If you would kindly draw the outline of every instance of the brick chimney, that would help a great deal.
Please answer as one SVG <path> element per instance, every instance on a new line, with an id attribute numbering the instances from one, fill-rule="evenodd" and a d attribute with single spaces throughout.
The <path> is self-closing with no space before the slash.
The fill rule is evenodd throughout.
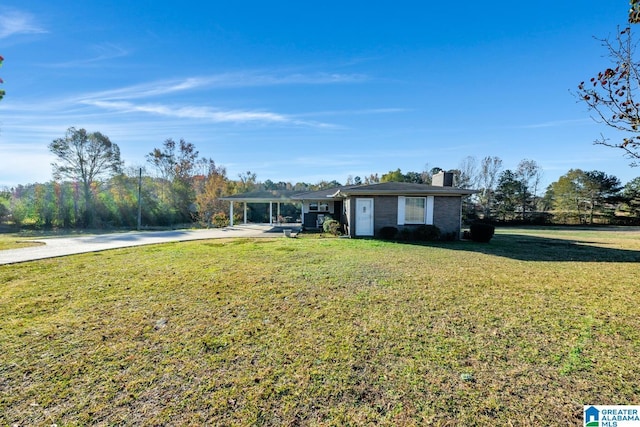
<path id="1" fill-rule="evenodd" d="M 454 174 L 451 172 L 447 172 L 442 171 L 432 176 L 432 185 L 442 187 L 453 187 L 453 182 Z"/>

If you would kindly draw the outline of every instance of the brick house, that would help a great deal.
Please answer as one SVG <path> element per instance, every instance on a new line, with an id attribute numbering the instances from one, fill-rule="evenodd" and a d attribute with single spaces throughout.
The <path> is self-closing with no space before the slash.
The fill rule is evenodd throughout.
<path id="1" fill-rule="evenodd" d="M 391 226 L 400 230 L 426 224 L 437 226 L 443 234 L 459 235 L 461 229 L 462 209 L 462 199 L 478 191 L 453 187 L 453 174 L 442 172 L 433 176 L 433 185 L 399 182 L 388 182 L 365 185 L 343 186 L 318 191 L 298 193 L 272 191 L 255 193 L 241 194 L 222 198 L 230 202 L 230 217 L 233 218 L 233 202 L 244 202 L 244 218 L 247 223 L 247 203 L 268 203 L 270 223 L 276 223 L 282 203 L 292 203 L 300 206 L 300 215 L 297 221 L 305 229 L 321 228 L 324 221 L 331 218 L 339 221 L 344 234 L 350 237 L 369 237 L 378 236 L 383 227 Z"/>
<path id="2" fill-rule="evenodd" d="M 442 172 L 433 177 L 433 185 L 398 182 L 389 182 L 366 185 L 348 186 L 325 190 L 294 195 L 292 199 L 302 201 L 302 224 L 307 228 L 320 226 L 324 220 L 330 217 L 341 222 L 345 234 L 351 237 L 367 237 L 378 236 L 383 227 L 391 226 L 400 230 L 426 224 L 437 226 L 443 234 L 453 234 L 458 237 L 461 229 L 462 209 L 462 198 L 474 194 L 475 190 L 460 189 L 452 187 L 452 174 Z"/>

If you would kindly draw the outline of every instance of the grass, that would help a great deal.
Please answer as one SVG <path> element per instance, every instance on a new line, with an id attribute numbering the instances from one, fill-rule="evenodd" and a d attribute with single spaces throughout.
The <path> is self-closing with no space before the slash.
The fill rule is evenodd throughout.
<path id="1" fill-rule="evenodd" d="M 640 232 L 548 229 L 501 229 L 489 245 L 457 242 L 421 246 L 378 241 L 310 237 L 203 241 L 124 249 L 0 267 L 0 425 L 318 425 L 576 425 L 582 422 L 582 404 L 640 404 L 640 294 L 639 290 Z"/>
<path id="2" fill-rule="evenodd" d="M 40 243 L 29 241 L 34 237 L 28 237 L 20 234 L 14 233 L 0 233 L 0 250 L 17 249 L 26 247 L 31 246 L 37 246 L 42 244 Z"/>

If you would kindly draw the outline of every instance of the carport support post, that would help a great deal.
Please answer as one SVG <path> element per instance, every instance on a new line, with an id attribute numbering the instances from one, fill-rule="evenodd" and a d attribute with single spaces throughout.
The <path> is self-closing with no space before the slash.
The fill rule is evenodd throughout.
<path id="1" fill-rule="evenodd" d="M 273 203 L 271 202 L 269 202 L 269 224 L 272 225 L 273 225 Z"/>
<path id="2" fill-rule="evenodd" d="M 247 222 L 247 202 L 243 202 L 244 212 L 244 223 L 246 226 Z"/>
<path id="3" fill-rule="evenodd" d="M 234 223 L 234 218 L 233 205 L 233 201 L 231 201 L 230 204 L 230 217 L 229 215 L 230 221 L 230 226 L 233 227 Z"/>

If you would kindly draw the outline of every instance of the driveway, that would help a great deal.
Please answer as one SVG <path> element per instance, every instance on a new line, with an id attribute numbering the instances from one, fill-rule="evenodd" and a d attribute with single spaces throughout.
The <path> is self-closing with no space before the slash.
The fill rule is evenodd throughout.
<path id="1" fill-rule="evenodd" d="M 16 263 L 55 257 L 120 248 L 136 246 L 171 242 L 210 239 L 226 238 L 268 237 L 283 236 L 282 230 L 290 227 L 276 227 L 265 225 L 249 224 L 219 229 L 197 230 L 179 230 L 152 232 L 134 232 L 73 237 L 58 237 L 32 240 L 45 245 L 0 251 L 0 265 Z"/>

